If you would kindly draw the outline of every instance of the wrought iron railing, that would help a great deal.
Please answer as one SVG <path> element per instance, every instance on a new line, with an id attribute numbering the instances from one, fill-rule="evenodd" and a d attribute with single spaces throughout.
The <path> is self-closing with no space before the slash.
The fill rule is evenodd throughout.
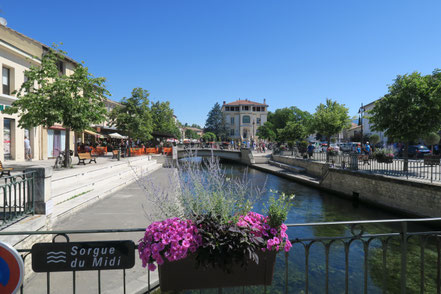
<path id="1" fill-rule="evenodd" d="M 288 224 L 288 232 L 292 239 L 293 247 L 289 253 L 279 253 L 277 260 L 272 286 L 267 287 L 261 286 L 210 290 L 183 291 L 182 293 L 351 293 L 441 293 L 441 218 L 427 218 L 423 219 L 401 219 Z M 58 273 L 37 273 L 45 282 L 40 284 L 41 289 L 36 290 L 36 286 L 24 285 L 20 293 L 81 293 L 78 286 L 87 279 L 97 279 L 96 293 L 132 293 L 127 286 L 132 280 L 139 280 L 138 276 L 132 277 L 130 270 L 111 270 L 115 274 L 105 279 L 106 274 L 101 271 L 91 272 L 72 272 L 72 279 Z M 24 232 L 0 232 L 0 237 L 6 235 L 43 235 L 62 236 L 82 235 L 81 239 L 96 240 L 98 234 L 106 234 L 105 239 L 125 239 L 123 233 L 138 233 L 141 237 L 145 228 L 129 229 L 48 231 Z M 141 274 L 148 277 L 145 280 L 144 293 L 153 293 L 159 286 L 157 280 L 153 279 L 149 271 L 142 269 Z M 122 284 L 120 288 L 105 289 L 101 287 L 116 279 L 116 271 Z M 30 253 L 30 248 L 20 249 L 25 262 Z M 53 286 L 57 279 L 62 281 L 61 289 Z M 57 238 L 57 242 L 63 241 Z"/>
<path id="2" fill-rule="evenodd" d="M 0 228 L 1 228 L 29 214 L 34 214 L 34 206 L 35 202 L 34 195 L 34 180 L 35 172 L 24 172 L 21 174 L 1 178 L 5 182 L 0 185 L 0 207 L 1 223 Z"/>
<path id="3" fill-rule="evenodd" d="M 326 152 L 314 152 L 312 157 L 307 156 L 305 157 L 298 152 L 285 151 L 279 155 L 288 156 L 299 159 L 312 161 L 326 163 L 333 167 L 338 168 L 363 171 L 371 173 L 397 177 L 425 180 L 432 182 L 441 182 L 441 161 L 436 162 L 432 161 L 428 162 L 423 159 L 409 159 L 407 165 L 407 170 L 405 167 L 405 160 L 396 158 L 386 161 L 379 161 L 371 156 L 367 156 L 347 153 L 340 153 L 328 156 Z"/>

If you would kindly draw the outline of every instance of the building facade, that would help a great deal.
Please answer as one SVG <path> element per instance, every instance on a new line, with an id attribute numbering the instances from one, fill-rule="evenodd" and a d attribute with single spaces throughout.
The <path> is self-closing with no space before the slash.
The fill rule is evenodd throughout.
<path id="1" fill-rule="evenodd" d="M 382 145 L 387 145 L 388 141 L 387 137 L 383 131 L 375 131 L 372 129 L 372 125 L 369 120 L 369 111 L 370 111 L 374 108 L 376 100 L 366 105 L 362 105 L 360 109 L 361 118 L 362 126 L 361 132 L 363 133 L 363 136 L 368 135 L 370 136 L 374 134 L 378 134 L 380 138 L 380 142 L 378 142 L 384 144 Z"/>
<path id="2" fill-rule="evenodd" d="M 229 103 L 223 102 L 222 111 L 225 117 L 230 138 L 243 141 L 249 141 L 258 139 L 256 135 L 257 129 L 267 121 L 268 111 L 268 106 L 265 99 L 260 103 L 244 99 L 246 100 L 239 100 Z"/>

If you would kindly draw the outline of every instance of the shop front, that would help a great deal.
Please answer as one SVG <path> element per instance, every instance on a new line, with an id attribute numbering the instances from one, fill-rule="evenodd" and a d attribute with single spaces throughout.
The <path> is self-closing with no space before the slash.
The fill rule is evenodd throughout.
<path id="1" fill-rule="evenodd" d="M 47 154 L 48 158 L 56 158 L 65 148 L 66 132 L 64 128 L 56 126 L 52 126 L 47 130 L 48 134 L 47 136 L 48 140 Z"/>

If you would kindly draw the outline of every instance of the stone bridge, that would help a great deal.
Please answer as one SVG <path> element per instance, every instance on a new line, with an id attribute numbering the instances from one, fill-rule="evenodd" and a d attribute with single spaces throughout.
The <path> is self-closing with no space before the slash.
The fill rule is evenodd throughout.
<path id="1" fill-rule="evenodd" d="M 184 149 L 178 148 L 177 153 L 178 159 L 189 157 L 211 157 L 212 155 L 219 158 L 242 163 L 248 165 L 254 164 L 255 160 L 252 153 L 249 149 L 233 150 L 212 149 L 206 148 Z"/>

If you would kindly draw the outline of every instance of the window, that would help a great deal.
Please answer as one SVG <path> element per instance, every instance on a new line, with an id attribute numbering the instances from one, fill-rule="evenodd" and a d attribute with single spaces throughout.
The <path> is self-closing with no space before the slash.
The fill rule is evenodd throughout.
<path id="1" fill-rule="evenodd" d="M 234 123 L 234 117 L 231 117 L 230 122 L 233 126 Z"/>
<path id="2" fill-rule="evenodd" d="M 265 111 L 265 107 L 261 107 L 261 110 L 262 112 Z"/>
<path id="3" fill-rule="evenodd" d="M 225 107 L 225 111 L 229 111 L 230 108 L 227 106 Z"/>
<path id="4" fill-rule="evenodd" d="M 64 65 L 62 61 L 57 61 L 57 66 L 59 73 L 59 75 L 64 75 Z"/>
<path id="5" fill-rule="evenodd" d="M 239 106 L 235 107 L 235 111 L 239 111 L 239 107 L 237 107 Z"/>
<path id="6" fill-rule="evenodd" d="M 261 108 L 259 107 L 257 107 L 257 111 L 260 112 L 261 110 Z"/>
<path id="7" fill-rule="evenodd" d="M 3 90 L 3 94 L 8 95 L 10 95 L 10 69 L 8 68 L 3 67 L 2 70 L 2 78 Z"/>
<path id="8" fill-rule="evenodd" d="M 243 116 L 243 123 L 250 123 L 250 116 L 246 115 L 248 116 Z"/>
<path id="9" fill-rule="evenodd" d="M 260 124 L 261 123 L 261 119 L 259 118 L 257 118 L 256 121 L 257 124 Z"/>
<path id="10" fill-rule="evenodd" d="M 253 106 L 253 111 L 256 111 L 256 107 Z"/>
<path id="11" fill-rule="evenodd" d="M 249 107 L 247 106 L 242 106 L 242 110 L 247 111 L 249 110 Z"/>
<path id="12" fill-rule="evenodd" d="M 230 129 L 230 136 L 234 136 L 235 134 L 235 129 Z"/>

